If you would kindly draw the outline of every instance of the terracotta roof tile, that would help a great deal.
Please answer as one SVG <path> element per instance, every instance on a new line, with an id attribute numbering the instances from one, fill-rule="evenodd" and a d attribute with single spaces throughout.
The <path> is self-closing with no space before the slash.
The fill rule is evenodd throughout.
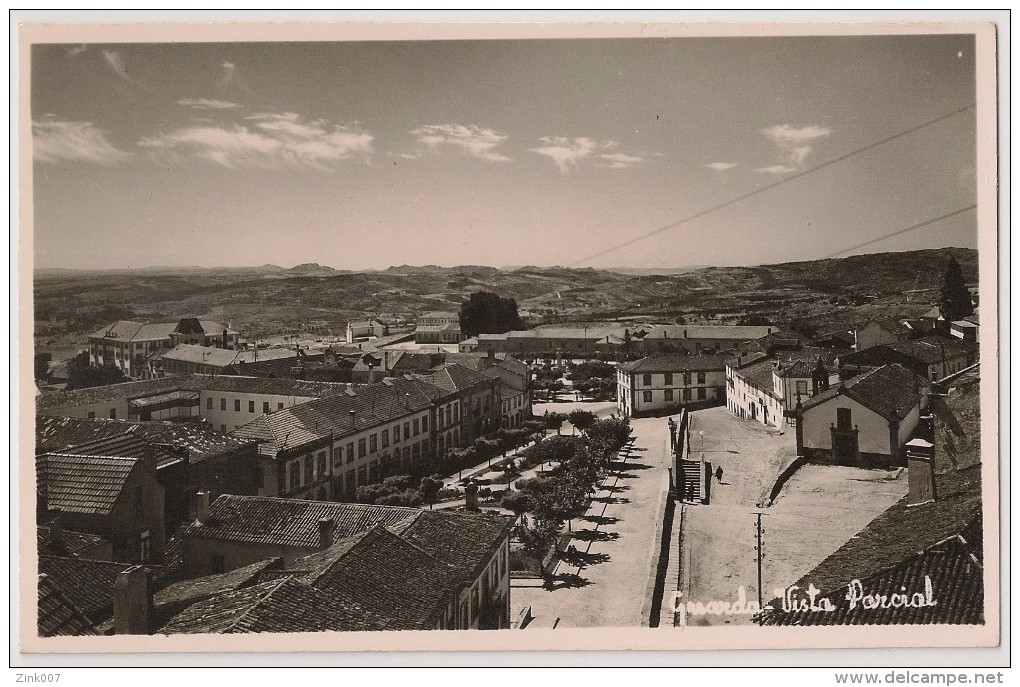
<path id="1" fill-rule="evenodd" d="M 36 457 L 37 486 L 44 491 L 49 509 L 73 513 L 104 515 L 110 514 L 130 474 L 136 467 L 137 459 L 104 456 L 57 454 L 44 454 Z"/>
<path id="2" fill-rule="evenodd" d="M 97 634 L 91 621 L 58 586 L 47 574 L 39 574 L 38 579 L 38 634 L 42 637 L 65 636 L 85 636 Z"/>

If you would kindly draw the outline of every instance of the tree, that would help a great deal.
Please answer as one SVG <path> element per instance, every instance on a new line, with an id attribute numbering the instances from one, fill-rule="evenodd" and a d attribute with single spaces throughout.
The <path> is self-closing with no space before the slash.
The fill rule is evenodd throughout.
<path id="1" fill-rule="evenodd" d="M 523 323 L 518 313 L 516 300 L 509 298 L 504 298 L 492 292 L 479 291 L 471 294 L 467 302 L 463 303 L 460 308 L 460 325 L 462 335 L 468 337 L 483 333 L 501 334 L 513 330 L 520 330 L 525 328 Z"/>
<path id="2" fill-rule="evenodd" d="M 507 493 L 502 499 L 500 504 L 502 508 L 512 511 L 518 518 L 526 512 L 530 510 L 532 506 L 532 500 L 528 495 L 519 491 Z"/>
<path id="3" fill-rule="evenodd" d="M 957 260 L 951 255 L 947 268 L 941 292 L 940 309 L 942 316 L 948 323 L 973 315 L 974 311 L 970 293 L 966 286 L 961 267 Z"/>
<path id="4" fill-rule="evenodd" d="M 595 414 L 590 411 L 579 409 L 575 409 L 569 413 L 568 418 L 569 422 L 576 428 L 583 433 L 594 423 L 597 418 Z"/>
<path id="5" fill-rule="evenodd" d="M 49 382 L 49 365 L 52 359 L 52 354 L 47 352 L 34 354 L 34 377 L 35 381 L 45 382 Z"/>
<path id="6" fill-rule="evenodd" d="M 430 477 L 426 477 L 421 480 L 419 488 L 420 496 L 429 505 L 430 511 L 442 486 L 442 481 Z"/>
<path id="7" fill-rule="evenodd" d="M 68 362 L 68 380 L 67 389 L 79 389 L 114 384 L 130 380 L 119 369 L 111 365 L 107 365 L 96 367 L 90 366 L 89 355 L 87 351 L 82 351 Z"/>

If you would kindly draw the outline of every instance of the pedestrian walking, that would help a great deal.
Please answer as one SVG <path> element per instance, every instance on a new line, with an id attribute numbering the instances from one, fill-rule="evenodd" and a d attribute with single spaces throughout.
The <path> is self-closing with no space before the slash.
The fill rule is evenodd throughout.
<path id="1" fill-rule="evenodd" d="M 723 468 L 720 466 L 718 466 L 715 472 L 716 479 L 720 483 L 722 482 L 723 474 Z"/>

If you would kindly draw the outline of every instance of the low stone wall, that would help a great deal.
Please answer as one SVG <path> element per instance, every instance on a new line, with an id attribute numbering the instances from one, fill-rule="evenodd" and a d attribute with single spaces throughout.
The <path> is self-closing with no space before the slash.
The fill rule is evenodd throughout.
<path id="1" fill-rule="evenodd" d="M 667 569 L 669 563 L 671 543 L 670 537 L 676 506 L 673 496 L 668 489 L 661 494 L 660 501 L 662 505 L 662 515 L 659 519 L 656 529 L 654 544 L 654 549 L 656 557 L 649 580 L 646 586 L 645 597 L 642 610 L 643 625 L 649 627 L 658 627 L 660 614 L 664 595 Z"/>

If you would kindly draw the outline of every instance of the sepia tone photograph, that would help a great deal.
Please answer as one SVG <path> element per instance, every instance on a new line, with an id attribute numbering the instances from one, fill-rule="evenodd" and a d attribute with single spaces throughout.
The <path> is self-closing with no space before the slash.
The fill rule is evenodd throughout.
<path id="1" fill-rule="evenodd" d="M 286 650 L 311 632 L 322 651 L 435 647 L 580 649 L 589 635 L 602 648 L 757 648 L 771 646 L 991 646 L 999 638 L 999 495 L 995 149 L 994 33 L 987 25 L 930 25 L 880 27 L 590 27 L 556 36 L 490 28 L 279 27 L 22 27 L 21 246 L 27 329 L 19 462 L 21 643 L 24 651 Z"/>

